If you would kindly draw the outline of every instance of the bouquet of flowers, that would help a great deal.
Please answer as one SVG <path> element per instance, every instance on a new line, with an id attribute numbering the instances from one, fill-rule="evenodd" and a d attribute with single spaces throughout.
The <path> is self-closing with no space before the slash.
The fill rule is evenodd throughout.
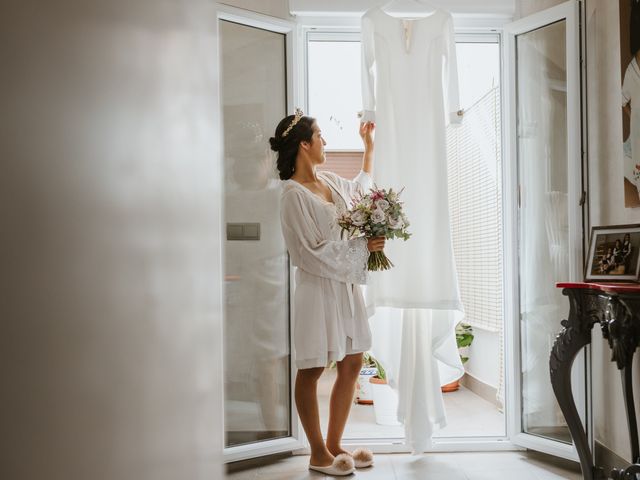
<path id="1" fill-rule="evenodd" d="M 388 191 L 375 187 L 368 193 L 354 199 L 352 203 L 352 208 L 339 217 L 338 224 L 353 237 L 359 235 L 368 238 L 383 236 L 388 239 L 401 238 L 406 241 L 412 235 L 406 230 L 410 224 L 402 210 L 402 202 L 399 201 L 399 197 L 402 192 L 395 192 L 391 189 Z M 389 270 L 394 264 L 387 258 L 383 251 L 370 252 L 368 263 L 368 271 Z"/>

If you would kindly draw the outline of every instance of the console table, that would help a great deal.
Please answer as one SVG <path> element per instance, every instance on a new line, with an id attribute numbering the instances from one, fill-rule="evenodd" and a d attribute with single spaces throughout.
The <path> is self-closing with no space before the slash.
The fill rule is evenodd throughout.
<path id="1" fill-rule="evenodd" d="M 640 457 L 637 426 L 632 383 L 632 362 L 635 349 L 640 343 L 640 285 L 633 284 L 573 283 L 559 283 L 555 285 L 570 299 L 570 309 L 568 319 L 561 322 L 563 328 L 557 337 L 551 351 L 550 362 L 551 383 L 557 400 L 566 420 L 578 453 L 584 479 L 591 480 L 611 478 L 615 480 L 636 479 L 636 474 L 640 474 Z M 591 342 L 591 330 L 595 324 L 599 324 L 612 352 L 612 357 L 621 373 L 622 385 L 627 417 L 633 465 L 623 470 L 614 469 L 609 476 L 599 467 L 594 464 L 593 456 L 573 398 L 571 387 L 571 367 L 576 356 L 583 347 Z"/>

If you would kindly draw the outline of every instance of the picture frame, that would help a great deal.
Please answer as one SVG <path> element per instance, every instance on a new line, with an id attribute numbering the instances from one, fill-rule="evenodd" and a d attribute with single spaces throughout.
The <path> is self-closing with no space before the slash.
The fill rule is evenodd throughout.
<path id="1" fill-rule="evenodd" d="M 640 276 L 640 224 L 632 224 L 628 225 L 598 226 L 592 227 L 589 245 L 588 259 L 585 271 L 585 282 L 639 282 Z"/>

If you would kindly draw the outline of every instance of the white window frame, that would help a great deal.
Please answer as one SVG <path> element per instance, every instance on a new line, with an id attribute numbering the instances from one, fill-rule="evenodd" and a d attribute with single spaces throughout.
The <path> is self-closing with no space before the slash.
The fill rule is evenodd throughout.
<path id="1" fill-rule="evenodd" d="M 503 113 L 505 120 L 503 130 L 504 151 L 510 160 L 505 162 L 503 189 L 504 215 L 505 285 L 509 285 L 513 291 L 519 292 L 519 271 L 518 258 L 519 248 L 518 229 L 519 225 L 518 198 L 518 163 L 516 133 L 517 114 L 515 66 L 515 36 L 561 20 L 567 21 L 567 59 L 580 56 L 579 0 L 571 0 L 564 3 L 521 19 L 505 26 L 504 46 L 505 80 Z M 506 408 L 513 414 L 509 416 L 508 430 L 510 439 L 517 445 L 575 461 L 579 460 L 574 446 L 522 432 L 520 321 L 519 295 L 505 297 L 505 339 L 505 355 L 510 366 L 505 399 Z M 581 137 L 582 114 L 581 110 L 582 64 L 567 62 L 567 83 L 580 86 L 578 93 L 568 88 L 567 109 L 569 119 L 578 119 L 573 128 L 568 130 L 568 153 L 569 171 L 577 171 L 582 169 L 581 145 L 583 141 Z M 569 177 L 569 219 L 570 229 L 569 244 L 573 249 L 581 250 L 583 239 L 581 233 L 583 214 L 578 206 L 582 190 L 582 176 Z M 581 385 L 574 383 L 573 393 L 578 397 L 576 403 L 592 445 L 592 427 L 590 400 L 590 375 L 586 375 Z M 582 275 L 583 256 L 582 251 L 571 251 L 569 267 L 571 277 L 566 281 L 577 281 Z M 577 357 L 575 363 L 583 363 L 588 373 L 590 352 L 589 348 Z M 585 419 L 580 403 L 584 402 L 587 414 Z"/>
<path id="2" fill-rule="evenodd" d="M 297 86 L 294 82 L 294 73 L 293 69 L 294 61 L 297 57 L 297 49 L 299 44 L 298 29 L 295 23 L 245 10 L 216 3 L 216 22 L 227 21 L 246 26 L 284 34 L 286 39 L 286 71 L 287 93 L 287 109 L 290 113 L 296 104 L 299 93 Z M 291 433 L 290 437 L 262 441 L 224 448 L 223 457 L 225 463 L 254 458 L 299 449 L 306 441 L 296 408 L 294 396 L 295 377 L 297 373 L 292 347 L 291 351 L 290 370 L 290 397 Z M 294 286 L 293 269 L 290 268 L 289 282 L 291 299 Z M 217 64 L 221 65 L 221 53 L 218 41 L 218 50 L 213 53 L 217 59 Z M 222 95 L 220 95 L 219 118 L 223 119 L 222 102 Z M 289 346 L 293 341 L 291 324 L 289 330 Z M 219 138 L 225 138 L 222 131 L 223 121 L 220 126 Z M 290 301 L 289 319 L 292 319 L 292 302 Z M 221 390 L 224 391 L 224 375 L 221 379 Z M 227 227 L 221 224 L 220 231 L 225 232 Z M 223 426 L 223 435 L 227 429 Z"/>

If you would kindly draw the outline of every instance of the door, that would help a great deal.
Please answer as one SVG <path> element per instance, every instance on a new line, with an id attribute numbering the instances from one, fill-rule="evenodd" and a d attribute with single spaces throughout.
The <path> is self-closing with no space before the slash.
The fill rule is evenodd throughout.
<path id="1" fill-rule="evenodd" d="M 284 21 L 220 5 L 218 13 L 219 49 L 223 135 L 223 228 L 224 300 L 224 407 L 225 461 L 233 461 L 295 449 L 301 446 L 292 393 L 292 371 L 290 327 L 290 267 L 286 249 L 281 233 L 279 215 L 280 183 L 268 143 L 277 123 L 291 110 L 290 71 L 293 25 Z"/>
<path id="2" fill-rule="evenodd" d="M 561 329 L 560 320 L 568 316 L 569 302 L 554 285 L 561 280 L 577 281 L 582 279 L 582 236 L 581 77 L 579 17 L 580 5 L 578 1 L 570 1 L 509 24 L 505 29 L 506 63 L 509 67 L 510 90 L 506 137 L 509 141 L 510 161 L 507 171 L 506 212 L 509 217 L 506 245 L 511 262 L 508 297 L 512 298 L 507 310 L 510 365 L 514 366 L 511 377 L 509 430 L 512 441 L 518 445 L 575 460 L 577 456 L 563 416 L 555 399 L 549 378 L 549 354 L 556 336 Z M 585 355 L 581 354 L 575 361 L 572 372 L 574 397 L 584 423 L 587 417 L 585 388 L 586 380 Z"/>

